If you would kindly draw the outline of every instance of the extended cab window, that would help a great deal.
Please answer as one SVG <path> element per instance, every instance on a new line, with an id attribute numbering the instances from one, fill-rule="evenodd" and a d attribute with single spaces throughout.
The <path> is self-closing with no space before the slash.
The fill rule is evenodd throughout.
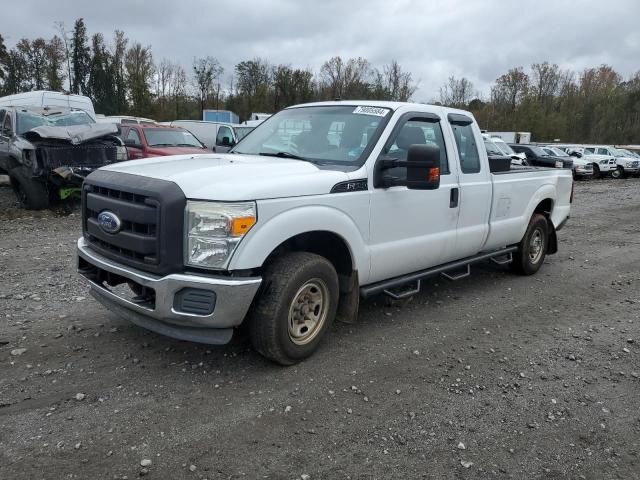
<path id="1" fill-rule="evenodd" d="M 410 117 L 404 123 L 400 122 L 400 127 L 392 135 L 381 154 L 381 158 L 393 158 L 406 161 L 409 148 L 411 145 L 420 144 L 430 144 L 438 146 L 440 150 L 440 170 L 441 174 L 450 174 L 447 155 L 441 127 L 439 121 L 430 118 Z M 402 167 L 398 167 L 389 170 L 390 175 L 397 178 L 402 179 L 406 179 L 406 169 Z"/>
<path id="2" fill-rule="evenodd" d="M 481 171 L 481 167 L 480 158 L 473 130 L 471 124 L 464 125 L 452 124 L 451 126 L 453 130 L 456 144 L 459 151 L 461 171 L 464 173 L 477 173 Z"/>
<path id="3" fill-rule="evenodd" d="M 140 145 L 142 143 L 141 140 L 140 136 L 136 130 L 132 128 L 127 135 L 127 140 L 133 140 L 136 144 Z"/>
<path id="4" fill-rule="evenodd" d="M 598 148 L 597 150 L 597 154 L 602 155 L 610 155 L 610 152 L 605 148 Z"/>

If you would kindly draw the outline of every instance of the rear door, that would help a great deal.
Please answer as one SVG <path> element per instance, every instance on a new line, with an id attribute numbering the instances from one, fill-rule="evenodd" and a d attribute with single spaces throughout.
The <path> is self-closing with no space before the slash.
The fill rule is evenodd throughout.
<path id="1" fill-rule="evenodd" d="M 409 146 L 416 144 L 436 144 L 440 149 L 440 164 L 441 176 L 440 187 L 435 190 L 411 190 L 406 187 L 374 188 L 371 192 L 370 214 L 371 282 L 393 277 L 441 264 L 454 259 L 456 255 L 455 242 L 459 207 L 451 201 L 459 189 L 455 162 L 452 166 L 448 152 L 454 151 L 450 138 L 444 135 L 440 117 L 432 113 L 410 112 L 401 116 L 377 160 L 395 158 L 405 161 Z M 406 168 L 394 168 L 385 173 L 398 178 L 406 178 Z"/>
<path id="2" fill-rule="evenodd" d="M 456 238 L 455 251 L 458 258 L 462 258 L 476 254 L 481 250 L 488 236 L 492 194 L 492 182 L 481 133 L 472 118 L 462 114 L 450 113 L 447 118 L 450 124 L 456 150 L 459 169 L 459 186 L 457 234 Z"/>

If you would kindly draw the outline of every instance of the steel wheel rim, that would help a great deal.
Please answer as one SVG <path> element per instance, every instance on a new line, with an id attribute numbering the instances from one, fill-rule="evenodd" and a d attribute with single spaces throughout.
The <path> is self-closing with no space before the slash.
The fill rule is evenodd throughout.
<path id="1" fill-rule="evenodd" d="M 543 251 L 544 241 L 542 232 L 540 228 L 536 228 L 531 237 L 529 248 L 529 258 L 532 264 L 535 264 L 539 262 L 542 256 Z"/>
<path id="2" fill-rule="evenodd" d="M 297 345 L 305 345 L 311 342 L 318 334 L 322 329 L 327 317 L 329 304 L 329 291 L 327 285 L 322 279 L 314 278 L 304 283 L 294 296 L 289 309 L 288 320 L 288 332 L 290 340 Z"/>

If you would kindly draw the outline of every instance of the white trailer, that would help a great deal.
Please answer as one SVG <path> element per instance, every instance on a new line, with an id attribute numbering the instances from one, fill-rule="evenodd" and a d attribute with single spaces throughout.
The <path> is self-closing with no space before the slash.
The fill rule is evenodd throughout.
<path id="1" fill-rule="evenodd" d="M 500 138 L 506 142 L 509 143 L 527 144 L 531 143 L 531 132 L 486 132 L 491 137 L 495 137 Z"/>

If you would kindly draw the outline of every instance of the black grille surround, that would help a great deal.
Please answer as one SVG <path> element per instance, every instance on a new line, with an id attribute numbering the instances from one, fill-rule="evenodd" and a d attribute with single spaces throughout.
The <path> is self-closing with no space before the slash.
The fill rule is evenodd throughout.
<path id="1" fill-rule="evenodd" d="M 82 220 L 83 236 L 94 250 L 106 257 L 125 265 L 157 275 L 165 275 L 183 270 L 183 235 L 186 198 L 181 189 L 173 182 L 119 172 L 97 170 L 89 175 L 83 183 L 82 194 Z M 120 231 L 114 234 L 105 232 L 99 225 L 97 218 L 100 213 L 106 210 L 112 212 L 120 218 L 122 225 Z"/>

